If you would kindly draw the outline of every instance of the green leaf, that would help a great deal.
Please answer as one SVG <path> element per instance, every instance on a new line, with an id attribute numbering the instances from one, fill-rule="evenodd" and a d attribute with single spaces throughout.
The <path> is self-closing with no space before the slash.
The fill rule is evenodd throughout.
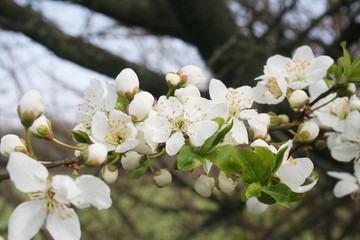
<path id="1" fill-rule="evenodd" d="M 352 70 L 358 67 L 359 65 L 360 67 L 360 57 L 357 58 L 352 62 L 351 67 Z"/>
<path id="2" fill-rule="evenodd" d="M 73 137 L 76 141 L 80 143 L 84 143 L 91 144 L 92 142 L 89 137 L 86 133 L 80 130 L 71 130 L 71 132 L 73 136 Z"/>
<path id="3" fill-rule="evenodd" d="M 343 65 L 344 71 L 346 78 L 350 78 L 349 77 L 351 73 L 351 57 L 349 53 L 346 48 L 346 42 L 344 41 L 340 44 L 343 49 L 343 55 L 344 53 L 343 60 L 344 60 Z"/>
<path id="4" fill-rule="evenodd" d="M 359 64 L 356 68 L 352 69 L 351 73 L 349 77 L 348 81 L 354 83 L 359 83 L 360 81 L 360 66 Z"/>
<path id="5" fill-rule="evenodd" d="M 217 124 L 218 122 L 219 128 L 223 125 L 223 124 L 225 121 L 223 118 L 219 117 L 215 118 L 211 120 L 216 122 Z"/>
<path id="6" fill-rule="evenodd" d="M 185 146 L 183 147 L 182 147 L 178 155 L 177 160 L 177 168 L 183 171 L 191 171 L 195 168 L 199 166 L 203 165 L 204 161 L 204 157 L 194 152 L 194 149 L 190 146 Z"/>
<path id="7" fill-rule="evenodd" d="M 120 110 L 124 112 L 126 112 L 127 106 L 129 105 L 130 101 L 125 97 L 118 95 L 116 106 L 116 109 Z"/>
<path id="8" fill-rule="evenodd" d="M 140 177 L 146 173 L 148 167 L 148 163 L 146 160 L 139 168 L 132 170 L 127 171 L 129 177 L 133 179 L 136 179 Z"/>
<path id="9" fill-rule="evenodd" d="M 245 193 L 246 201 L 251 197 L 258 197 L 260 196 L 262 191 L 262 187 L 260 183 L 253 183 L 251 184 L 250 184 L 248 188 L 246 188 L 247 191 Z"/>
<path id="10" fill-rule="evenodd" d="M 235 174 L 241 171 L 242 169 L 242 164 L 241 160 L 238 155 L 236 149 L 231 145 L 225 145 L 214 148 L 211 152 L 203 156 L 206 158 L 216 165 L 217 166 L 224 172 L 227 174 Z"/>
<path id="11" fill-rule="evenodd" d="M 272 168 L 272 173 L 274 173 L 278 170 L 282 163 L 284 155 L 288 147 L 285 147 L 283 148 L 279 151 L 278 152 L 275 157 L 275 165 L 273 169 Z"/>
<path id="12" fill-rule="evenodd" d="M 217 146 L 218 142 L 219 144 L 225 136 L 231 129 L 233 125 L 233 122 L 231 122 L 231 124 L 227 126 L 223 129 L 220 131 L 216 133 L 208 139 L 205 142 L 200 148 L 199 153 L 201 154 L 205 154 L 212 150 L 213 148 Z"/>
<path id="13" fill-rule="evenodd" d="M 267 194 L 274 198 L 276 201 L 277 202 L 285 206 L 286 207 L 290 207 L 291 205 L 291 192 L 290 188 L 283 184 L 276 184 L 278 185 L 273 185 L 269 187 L 263 189 L 262 191 Z"/>
<path id="14" fill-rule="evenodd" d="M 266 166 L 266 169 L 270 169 L 270 171 L 274 169 L 275 165 L 275 158 L 274 153 L 270 151 L 267 147 L 255 147 L 254 149 L 256 153 L 260 155 L 265 161 L 264 163 L 269 166 Z"/>
<path id="15" fill-rule="evenodd" d="M 343 57 L 340 57 L 337 62 L 338 62 L 338 63 L 335 74 L 336 82 L 339 83 L 341 82 L 343 73 L 344 59 Z"/>
<path id="16" fill-rule="evenodd" d="M 269 205 L 277 203 L 276 202 L 276 200 L 274 198 L 267 194 L 263 192 L 262 192 L 260 196 L 259 198 L 258 196 L 258 200 L 262 203 L 267 204 Z"/>
<path id="17" fill-rule="evenodd" d="M 242 179 L 245 184 L 250 184 L 255 182 L 259 182 L 263 185 L 267 184 L 270 178 L 271 172 L 271 165 L 264 160 L 265 159 L 255 152 L 249 150 L 243 149 L 238 150 L 238 152 L 240 158 L 243 163 L 243 168 Z"/>
<path id="18" fill-rule="evenodd" d="M 290 194 L 290 201 L 293 202 L 298 201 L 304 198 L 305 197 L 305 193 L 296 193 L 291 191 Z"/>

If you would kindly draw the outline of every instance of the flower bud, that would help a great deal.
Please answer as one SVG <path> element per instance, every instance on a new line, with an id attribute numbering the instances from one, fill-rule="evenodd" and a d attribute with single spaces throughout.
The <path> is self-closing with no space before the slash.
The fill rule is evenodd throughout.
<path id="1" fill-rule="evenodd" d="M 126 152 L 124 156 L 121 159 L 121 163 L 124 169 L 127 170 L 131 170 L 135 169 L 139 167 L 141 163 L 141 159 L 143 158 L 143 154 L 140 154 L 135 151 L 128 151 L 130 152 Z"/>
<path id="2" fill-rule="evenodd" d="M 342 88 L 337 91 L 337 96 L 340 97 L 349 97 L 355 94 L 356 92 L 356 87 L 354 83 L 347 83 L 349 84 L 345 84 Z"/>
<path id="3" fill-rule="evenodd" d="M 282 114 L 278 116 L 281 118 L 281 123 L 288 124 L 289 122 L 289 118 L 286 114 Z"/>
<path id="4" fill-rule="evenodd" d="M 22 152 L 26 154 L 28 153 L 25 145 L 23 141 L 17 135 L 11 134 L 6 134 L 8 135 L 4 135 L 1 139 L 0 145 L 1 153 L 4 157 L 8 158 L 13 152 Z"/>
<path id="5" fill-rule="evenodd" d="M 172 176 L 168 170 L 166 169 L 160 169 L 154 173 L 153 180 L 155 185 L 160 188 L 165 187 L 166 185 L 170 184 L 172 180 Z"/>
<path id="6" fill-rule="evenodd" d="M 172 72 L 170 72 L 166 74 L 165 78 L 169 88 L 176 88 L 180 85 L 182 85 L 181 82 L 182 79 L 181 78 L 179 75 Z"/>
<path id="7" fill-rule="evenodd" d="M 20 120 L 24 127 L 29 128 L 37 118 L 41 116 L 44 110 L 43 106 L 40 102 L 41 98 L 42 98 L 39 91 L 37 90 L 31 90 L 24 94 L 20 100 L 20 102 L 17 109 Z"/>
<path id="8" fill-rule="evenodd" d="M 252 214 L 256 215 L 265 212 L 268 207 L 269 206 L 265 204 L 260 202 L 256 197 L 250 197 L 246 203 L 247 208 Z"/>
<path id="9" fill-rule="evenodd" d="M 235 189 L 236 185 L 237 187 L 237 182 L 232 180 L 232 179 L 227 177 L 227 175 L 223 172 L 221 171 L 219 174 L 217 181 L 217 186 L 219 190 L 227 194 L 228 194 L 232 193 Z"/>
<path id="10" fill-rule="evenodd" d="M 119 172 L 116 166 L 115 165 L 107 164 L 106 165 L 102 167 L 99 174 L 100 178 L 104 180 L 107 184 L 113 184 L 117 180 L 119 176 Z"/>
<path id="11" fill-rule="evenodd" d="M 117 93 L 122 96 L 126 97 L 130 100 L 132 100 L 135 94 L 139 92 L 139 82 L 138 78 L 136 74 L 133 70 L 129 68 L 124 68 L 118 75 L 115 80 L 115 85 Z"/>
<path id="12" fill-rule="evenodd" d="M 302 90 L 294 90 L 296 91 L 292 92 L 288 98 L 289 103 L 291 108 L 297 108 L 303 106 L 309 99 L 309 98 L 306 92 Z"/>
<path id="13" fill-rule="evenodd" d="M 258 116 L 260 119 L 268 129 L 269 125 L 270 127 L 270 115 L 266 113 L 260 113 Z"/>
<path id="14" fill-rule="evenodd" d="M 145 91 L 143 91 L 135 95 L 134 99 L 132 100 L 128 106 L 128 113 L 132 118 L 135 121 L 141 121 L 148 117 L 148 116 L 151 111 L 154 104 L 154 97 L 149 93 Z"/>
<path id="15" fill-rule="evenodd" d="M 296 137 L 295 135 L 295 140 L 301 142 L 308 142 L 314 140 L 318 135 L 320 130 L 318 125 L 316 122 L 308 121 L 307 122 L 300 124 L 298 130 Z"/>
<path id="16" fill-rule="evenodd" d="M 254 127 L 250 127 L 250 131 L 251 137 L 252 139 L 256 139 L 260 138 L 265 139 L 267 136 L 268 130 L 266 126 L 264 125 L 262 126 Z"/>
<path id="17" fill-rule="evenodd" d="M 199 87 L 205 82 L 205 78 L 200 68 L 197 67 L 193 65 L 189 65 L 185 66 L 179 71 L 181 78 L 186 80 L 186 82 L 185 86 L 192 85 Z"/>
<path id="18" fill-rule="evenodd" d="M 250 146 L 251 147 L 267 147 L 269 146 L 267 142 L 266 142 L 262 139 L 257 139 L 251 143 Z"/>
<path id="19" fill-rule="evenodd" d="M 200 97 L 200 92 L 198 88 L 194 85 L 190 85 L 176 90 L 175 89 L 174 95 L 175 97 L 180 98 L 181 102 L 185 103 L 191 98 L 196 97 Z"/>
<path id="20" fill-rule="evenodd" d="M 214 178 L 203 174 L 202 174 L 195 180 L 194 187 L 196 192 L 203 197 L 210 197 L 213 190 L 215 186 L 215 182 Z"/>
<path id="21" fill-rule="evenodd" d="M 352 97 L 350 100 L 349 106 L 351 111 L 358 110 L 356 111 L 360 111 L 360 99 L 357 97 Z"/>
<path id="22" fill-rule="evenodd" d="M 42 138 L 49 140 L 53 139 L 54 136 L 53 135 L 51 123 L 43 114 L 42 116 L 35 120 L 31 127 L 29 129 L 32 133 L 33 135 L 37 137 Z"/>
<path id="23" fill-rule="evenodd" d="M 89 145 L 87 149 L 85 150 L 84 151 L 84 161 L 86 166 L 90 167 L 94 167 L 102 165 L 107 161 L 107 149 L 105 145 L 101 143 L 96 143 Z"/>

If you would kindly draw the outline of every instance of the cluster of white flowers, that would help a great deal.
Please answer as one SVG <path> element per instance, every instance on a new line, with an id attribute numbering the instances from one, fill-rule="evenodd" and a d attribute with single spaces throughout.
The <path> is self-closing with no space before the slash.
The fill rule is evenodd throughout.
<path id="1" fill-rule="evenodd" d="M 355 159 L 355 177 L 347 173 L 329 172 L 330 176 L 341 179 L 334 189 L 335 196 L 341 197 L 347 194 L 359 192 L 360 136 L 360 99 L 355 96 L 355 84 L 346 84 L 336 94 L 331 92 L 325 80 L 329 68 L 334 62 L 330 57 L 324 56 L 315 57 L 308 45 L 296 49 L 292 59 L 278 55 L 269 58 L 264 68 L 264 74 L 255 80 L 259 80 L 254 88 L 247 86 L 228 88 L 218 79 L 211 79 L 209 83 L 210 100 L 202 97 L 199 88 L 206 80 L 201 70 L 196 66 L 188 65 L 175 72 L 169 73 L 164 77 L 169 87 L 168 94 L 156 98 L 148 92 L 141 90 L 137 74 L 130 68 L 122 70 L 113 83 L 105 82 L 105 89 L 101 81 L 92 79 L 84 92 L 84 103 L 79 105 L 78 123 L 72 131 L 74 139 L 80 143 L 75 147 L 62 143 L 55 138 L 50 121 L 44 116 L 40 93 L 34 89 L 24 95 L 18 107 L 19 116 L 26 131 L 26 141 L 11 133 L 1 138 L 1 154 L 10 157 L 7 168 L 11 179 L 19 190 L 29 194 L 31 201 L 21 204 L 16 208 L 9 221 L 9 239 L 26 239 L 35 235 L 46 218 L 48 230 L 55 239 L 79 239 L 81 234 L 78 219 L 74 210 L 67 207 L 71 204 L 79 208 L 94 206 L 100 209 L 111 207 L 110 189 L 103 181 L 111 185 L 119 178 L 118 162 L 131 176 L 140 177 L 149 168 L 152 172 L 155 186 L 164 187 L 171 183 L 172 175 L 168 169 L 153 170 L 152 161 L 161 155 L 178 156 L 175 169 L 189 171 L 201 166 L 203 172 L 194 181 L 194 189 L 201 196 L 210 198 L 215 188 L 229 195 L 235 190 L 240 178 L 247 187 L 241 195 L 251 213 L 258 214 L 266 210 L 268 205 L 277 202 L 287 206 L 315 186 L 318 179 L 312 175 L 314 164 L 308 157 L 292 158 L 291 153 L 293 144 L 308 146 L 318 138 L 321 128 L 329 130 L 327 144 L 336 160 L 347 162 Z M 49 178 L 47 170 L 36 158 L 28 138 L 28 130 L 36 136 L 76 150 L 75 154 L 79 161 L 73 166 L 76 171 L 84 167 L 101 167 L 99 174 L 101 179 L 86 174 L 75 179 L 60 175 Z M 253 103 L 277 104 L 286 99 L 299 116 L 291 123 L 288 116 L 271 113 L 258 113 L 256 109 L 252 109 Z M 294 135 L 291 139 L 282 143 L 273 143 L 270 130 L 279 127 L 284 127 Z M 21 231 L 13 230 L 20 224 Z M 288 197 L 277 198 L 280 193 Z"/>

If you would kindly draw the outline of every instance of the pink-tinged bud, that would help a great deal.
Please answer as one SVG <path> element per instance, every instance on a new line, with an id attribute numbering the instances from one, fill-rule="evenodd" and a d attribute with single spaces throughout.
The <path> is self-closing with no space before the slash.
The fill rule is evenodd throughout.
<path id="1" fill-rule="evenodd" d="M 135 95 L 135 94 L 139 92 L 139 82 L 138 78 L 136 74 L 133 70 L 129 68 L 124 68 L 118 75 L 115 80 L 115 84 L 116 90 L 118 94 L 124 97 L 126 97 L 130 100 L 132 100 Z"/>
<path id="2" fill-rule="evenodd" d="M 207 175 L 202 174 L 195 180 L 194 187 L 195 191 L 200 195 L 203 197 L 210 197 L 213 190 L 215 186 L 215 179 L 212 177 L 207 176 Z"/>
<path id="3" fill-rule="evenodd" d="M 254 127 L 250 127 L 250 131 L 251 137 L 252 139 L 256 139 L 260 138 L 265 139 L 267 136 L 268 130 L 266 126 L 264 125 L 262 126 Z"/>
<path id="4" fill-rule="evenodd" d="M 128 151 L 130 152 L 126 152 L 124 156 L 121 159 L 121 163 L 124 169 L 127 170 L 132 170 L 137 168 L 141 165 L 141 161 L 144 155 L 142 154 L 140 154 L 135 151 Z"/>
<path id="5" fill-rule="evenodd" d="M 101 168 L 99 175 L 102 180 L 104 180 L 107 184 L 111 184 L 115 183 L 119 176 L 119 172 L 116 166 L 115 165 L 107 164 Z"/>
<path id="6" fill-rule="evenodd" d="M 107 159 L 107 153 L 108 153 L 107 149 L 105 145 L 101 143 L 95 143 L 90 145 L 89 145 L 87 149 L 85 150 L 84 151 L 84 161 L 86 166 L 90 167 L 94 167 L 102 165 L 106 163 Z"/>
<path id="7" fill-rule="evenodd" d="M 132 100 L 128 106 L 128 114 L 132 117 L 133 121 L 141 121 L 148 117 L 149 113 L 150 113 L 155 102 L 154 97 L 149 93 L 145 91 L 142 91 L 135 95 L 134 99 Z"/>
<path id="8" fill-rule="evenodd" d="M 20 100 L 20 102 L 17 109 L 20 120 L 24 127 L 29 128 L 37 118 L 41 116 L 44 110 L 43 106 L 40 102 L 41 98 L 42 98 L 40 92 L 37 90 L 31 90 L 24 94 Z"/>
<path id="9" fill-rule="evenodd" d="M 17 135 L 11 134 L 7 134 L 1 138 L 0 146 L 1 152 L 2 155 L 7 158 L 14 152 L 22 152 L 26 154 L 28 153 L 26 148 L 25 144 L 22 139 L 20 139 Z"/>
<path id="10" fill-rule="evenodd" d="M 309 98 L 306 92 L 302 90 L 294 90 L 296 91 L 292 92 L 288 98 L 288 99 L 290 106 L 290 107 L 295 108 L 301 107 L 306 104 L 306 103 L 309 99 Z"/>
<path id="11" fill-rule="evenodd" d="M 185 86 L 192 85 L 199 87 L 205 82 L 205 78 L 200 68 L 197 67 L 193 65 L 189 65 L 185 66 L 179 71 L 181 78 L 186 80 L 186 82 Z"/>
<path id="12" fill-rule="evenodd" d="M 166 169 L 160 169 L 154 173 L 153 180 L 154 180 L 154 184 L 160 188 L 164 187 L 172 182 L 172 176 L 168 170 Z"/>
<path id="13" fill-rule="evenodd" d="M 43 114 L 42 116 L 35 120 L 31 127 L 29 129 L 35 137 L 44 138 L 49 140 L 53 139 L 53 135 L 51 123 Z"/>
<path id="14" fill-rule="evenodd" d="M 217 181 L 217 188 L 221 191 L 227 194 L 228 194 L 232 193 L 235 189 L 236 185 L 237 187 L 237 182 L 232 180 L 232 179 L 227 177 L 227 175 L 223 172 L 221 171 L 219 174 Z"/>
<path id="15" fill-rule="evenodd" d="M 320 130 L 318 124 L 314 122 L 310 121 L 308 121 L 299 125 L 297 133 L 295 137 L 295 140 L 299 142 L 308 142 L 314 140 L 318 135 Z"/>
<path id="16" fill-rule="evenodd" d="M 165 78 L 169 88 L 176 88 L 180 86 L 178 85 L 182 85 L 181 82 L 182 79 L 181 78 L 178 74 L 171 72 L 170 72 L 166 74 Z"/>

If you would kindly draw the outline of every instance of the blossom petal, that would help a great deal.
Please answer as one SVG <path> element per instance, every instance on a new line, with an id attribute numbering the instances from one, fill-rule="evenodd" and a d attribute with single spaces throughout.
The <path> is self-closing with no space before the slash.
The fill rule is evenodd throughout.
<path id="1" fill-rule="evenodd" d="M 49 232 L 54 239 L 59 240 L 79 240 L 81 236 L 80 223 L 78 217 L 76 213 L 73 209 L 65 207 L 65 211 L 64 209 L 66 215 L 61 217 L 57 216 L 57 212 L 55 210 L 53 213 L 49 213 L 47 220 L 46 227 Z"/>
<path id="2" fill-rule="evenodd" d="M 279 177 L 284 184 L 285 184 L 293 190 L 293 191 L 297 189 L 305 182 L 305 178 L 303 175 L 295 165 L 289 163 L 285 163 L 279 168 L 278 175 Z"/>
<path id="3" fill-rule="evenodd" d="M 148 126 L 151 131 L 143 132 L 146 134 L 144 138 L 149 138 L 153 141 L 159 143 L 165 142 L 169 137 L 171 132 L 171 123 L 166 118 L 159 116 L 150 116 L 149 118 L 145 120 L 145 122 Z M 151 136 L 148 135 L 151 133 Z"/>
<path id="4" fill-rule="evenodd" d="M 268 205 L 260 202 L 256 197 L 250 197 L 246 203 L 247 208 L 252 214 L 256 215 L 265 212 L 268 207 Z"/>
<path id="5" fill-rule="evenodd" d="M 223 83 L 219 80 L 213 78 L 213 79 L 210 80 L 209 89 L 209 93 L 212 100 L 216 102 L 221 102 L 225 103 L 227 102 L 226 97 L 227 94 L 229 94 L 229 91 Z"/>
<path id="6" fill-rule="evenodd" d="M 238 144 L 247 144 L 248 142 L 248 135 L 247 130 L 243 122 L 237 119 L 238 118 L 233 118 L 234 124 L 233 122 L 233 126 L 229 133 Z"/>
<path id="7" fill-rule="evenodd" d="M 166 142 L 166 151 L 168 154 L 168 155 L 172 156 L 178 153 L 181 148 L 185 143 L 185 140 L 182 133 L 180 131 L 176 131 Z"/>
<path id="8" fill-rule="evenodd" d="M 304 186 L 301 186 L 295 190 L 292 191 L 298 193 L 303 193 L 308 191 L 312 189 L 316 184 L 318 180 L 317 178 L 316 180 L 309 184 Z"/>
<path id="9" fill-rule="evenodd" d="M 134 148 L 138 145 L 139 142 L 140 141 L 134 138 L 130 138 L 123 142 L 119 145 L 116 148 L 115 152 L 119 153 L 123 153 Z"/>
<path id="10" fill-rule="evenodd" d="M 297 59 L 302 60 L 311 60 L 315 58 L 313 53 L 310 47 L 305 45 L 296 49 L 295 53 L 294 54 L 292 59 L 295 60 Z"/>
<path id="11" fill-rule="evenodd" d="M 108 123 L 108 119 L 106 116 L 104 112 L 96 112 L 94 116 L 93 117 L 91 127 L 92 134 L 93 136 L 97 141 L 104 142 L 105 137 L 105 133 L 106 134 L 110 136 L 110 130 L 109 132 L 107 121 Z"/>
<path id="12" fill-rule="evenodd" d="M 196 122 L 191 124 L 188 129 L 189 138 L 192 145 L 199 147 L 199 146 L 203 145 L 205 141 L 217 131 L 219 127 L 217 123 L 213 121 L 205 120 L 204 121 Z"/>
<path id="13" fill-rule="evenodd" d="M 351 111 L 353 112 L 349 113 L 345 121 L 345 124 L 344 133 L 346 137 L 353 141 L 360 142 L 360 129 L 359 125 L 360 119 L 360 115 L 359 111 Z"/>
<path id="14" fill-rule="evenodd" d="M 304 178 L 307 178 L 311 173 L 314 167 L 313 163 L 312 162 L 309 158 L 297 158 L 293 160 L 296 161 L 296 165 L 299 171 L 303 174 Z"/>
<path id="15" fill-rule="evenodd" d="M 46 206 L 46 200 L 35 200 L 33 201 L 28 201 L 23 203 L 16 207 L 10 217 L 8 225 L 8 240 L 14 240 L 31 239 L 38 232 L 45 220 L 48 211 L 42 209 L 43 206 Z"/>
<path id="16" fill-rule="evenodd" d="M 112 201 L 110 197 L 110 189 L 107 184 L 100 179 L 91 175 L 83 175 L 80 177 L 78 177 L 75 181 L 78 187 L 80 188 L 82 192 L 81 197 L 86 201 L 92 205 L 99 209 L 106 209 L 110 207 L 112 203 Z M 76 205 L 76 201 L 75 200 L 74 205 Z"/>
<path id="17" fill-rule="evenodd" d="M 47 184 L 48 170 L 42 164 L 23 153 L 15 152 L 10 155 L 9 161 L 7 165 L 7 170 L 9 173 L 11 181 L 14 183 L 16 188 L 21 191 L 25 193 L 35 192 L 40 191 L 45 191 Z"/>
<path id="18" fill-rule="evenodd" d="M 52 178 L 52 185 L 54 193 L 55 191 L 54 199 L 62 203 L 66 204 L 70 202 L 74 198 L 80 195 L 81 191 L 77 186 L 75 182 L 71 177 L 64 175 L 57 175 Z"/>
<path id="19" fill-rule="evenodd" d="M 349 182 L 353 182 L 354 183 L 356 182 L 356 178 L 352 175 L 348 173 L 344 172 L 338 172 L 332 171 L 328 171 L 327 174 L 332 177 L 342 180 Z"/>
<path id="20" fill-rule="evenodd" d="M 348 162 L 352 160 L 360 150 L 359 145 L 348 142 L 345 142 L 340 145 L 338 145 L 332 148 L 331 151 L 331 156 L 335 159 L 342 162 Z"/>
<path id="21" fill-rule="evenodd" d="M 339 198 L 343 197 L 344 196 L 352 193 L 358 190 L 359 190 L 359 186 L 355 183 L 346 181 L 344 180 L 340 180 L 342 181 L 337 182 L 335 186 L 333 191 L 335 196 Z"/>

